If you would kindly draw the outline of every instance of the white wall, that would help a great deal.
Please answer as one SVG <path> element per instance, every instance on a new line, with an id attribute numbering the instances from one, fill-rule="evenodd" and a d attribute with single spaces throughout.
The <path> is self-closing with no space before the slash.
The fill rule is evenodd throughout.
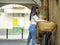
<path id="1" fill-rule="evenodd" d="M 14 18 L 13 14 L 7 14 L 7 13 L 0 13 L 0 29 L 4 29 L 5 31 L 4 32 L 6 32 L 6 30 L 5 29 L 7 29 L 8 28 L 9 30 L 8 30 L 8 39 L 21 39 L 21 34 L 20 34 L 21 32 L 14 32 L 12 30 L 13 29 L 13 18 Z M 24 33 L 23 31 L 24 34 L 23 37 L 24 39 L 27 39 L 28 36 L 28 28 L 30 24 L 30 21 L 29 21 L 29 15 L 30 15 L 29 13 L 31 12 L 23 12 L 23 13 L 28 13 L 28 14 L 25 14 L 24 17 L 25 19 L 24 19 L 24 27 L 25 27 Z M 20 21 L 20 17 L 18 16 L 18 14 L 15 13 L 14 15 L 16 15 L 16 18 L 18 18 L 18 20 L 19 22 L 18 22 L 18 26 L 21 26 L 19 24 L 21 21 Z M 3 34 L 3 31 L 1 31 L 2 33 L 0 33 L 0 39 L 2 38 L 1 35 L 2 34 L 2 36 L 4 37 L 5 34 L 5 38 L 4 39 L 6 38 L 6 33 Z M 29 10 L 30 11 L 30 9 L 26 8 L 26 11 L 28 11 Z M 7 9 L 9 8 L 7 8 L 8 6 L 6 7 Z M 18 13 L 15 9 L 16 12 Z M 20 13 L 22 13 L 19 11 Z M 5 7 L 4 8 L 5 8 Z M 10 30 L 11 29 L 11 30 Z M 25 37 L 26 36 L 26 37 Z"/>
<path id="2" fill-rule="evenodd" d="M 12 19 L 13 19 L 12 15 L 8 15 L 3 13 L 0 15 L 0 29 L 3 29 L 1 28 L 6 29 L 6 28 L 11 29 L 12 27 Z"/>

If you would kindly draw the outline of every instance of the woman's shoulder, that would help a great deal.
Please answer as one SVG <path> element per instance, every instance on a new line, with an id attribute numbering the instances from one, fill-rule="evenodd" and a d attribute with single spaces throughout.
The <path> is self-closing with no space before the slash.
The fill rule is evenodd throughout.
<path id="1" fill-rule="evenodd" d="M 38 16 L 36 15 L 33 16 L 34 19 L 38 19 Z"/>

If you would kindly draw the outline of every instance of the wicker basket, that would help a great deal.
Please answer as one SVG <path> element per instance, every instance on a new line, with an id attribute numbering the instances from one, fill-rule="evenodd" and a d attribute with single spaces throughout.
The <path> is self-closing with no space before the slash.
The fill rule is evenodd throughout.
<path id="1" fill-rule="evenodd" d="M 55 29 L 56 24 L 54 22 L 44 21 L 40 21 L 42 22 L 37 22 L 37 25 L 40 31 L 46 31 L 50 32 L 53 31 L 54 27 Z"/>

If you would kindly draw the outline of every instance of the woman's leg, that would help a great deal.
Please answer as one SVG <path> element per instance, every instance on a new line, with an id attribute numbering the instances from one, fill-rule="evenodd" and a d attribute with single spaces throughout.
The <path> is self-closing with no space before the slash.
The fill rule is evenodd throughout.
<path id="1" fill-rule="evenodd" d="M 35 45 L 36 43 L 36 25 L 32 25 L 31 35 L 32 37 L 32 45 Z"/>
<path id="2" fill-rule="evenodd" d="M 31 32 L 29 32 L 28 39 L 27 40 L 27 44 L 25 45 L 29 45 L 31 37 Z"/>
<path id="3" fill-rule="evenodd" d="M 35 45 L 36 43 L 36 26 L 37 25 L 33 24 L 29 27 L 30 35 L 28 38 L 28 41 L 31 37 L 32 39 L 32 45 Z M 28 43 L 27 45 L 29 45 L 29 40 Z"/>
<path id="4" fill-rule="evenodd" d="M 32 34 L 31 32 L 32 36 L 32 45 L 35 45 L 36 43 L 36 32 L 35 30 Z"/>

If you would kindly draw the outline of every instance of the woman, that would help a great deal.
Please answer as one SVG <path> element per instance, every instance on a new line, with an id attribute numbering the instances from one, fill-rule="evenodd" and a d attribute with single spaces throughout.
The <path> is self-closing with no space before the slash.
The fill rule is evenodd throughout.
<path id="1" fill-rule="evenodd" d="M 30 41 L 31 38 L 32 40 L 32 45 L 35 45 L 36 43 L 35 38 L 36 40 L 36 23 L 34 19 L 33 18 L 34 15 L 36 15 L 36 9 L 39 7 L 35 6 L 32 6 L 31 14 L 30 15 L 30 19 L 31 23 L 29 29 L 29 35 L 27 41 L 27 45 L 29 45 Z"/>
<path id="2" fill-rule="evenodd" d="M 31 23 L 29 29 L 29 35 L 27 41 L 27 45 L 29 45 L 30 41 L 31 38 L 32 40 L 32 45 L 35 45 L 36 43 L 36 22 L 41 21 L 45 21 L 41 19 L 40 18 L 39 16 L 40 12 L 38 8 L 38 6 L 34 6 L 36 5 L 32 6 L 31 14 L 30 15 L 30 19 Z"/>

